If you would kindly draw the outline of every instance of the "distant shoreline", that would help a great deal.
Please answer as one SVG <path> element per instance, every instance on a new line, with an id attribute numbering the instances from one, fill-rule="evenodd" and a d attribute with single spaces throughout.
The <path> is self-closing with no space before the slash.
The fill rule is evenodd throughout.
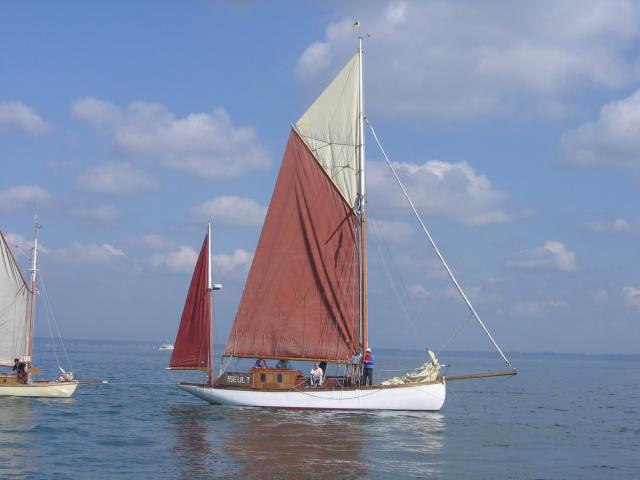
<path id="1" fill-rule="evenodd" d="M 640 352 L 636 353 L 591 353 L 569 352 L 539 351 L 508 351 L 510 355 L 521 356 L 567 356 L 597 358 L 618 358 L 622 357 L 629 358 L 636 358 L 640 359 Z M 70 338 L 64 337 L 63 341 L 68 344 L 70 342 L 83 342 L 95 344 L 135 344 L 157 346 L 168 341 L 166 340 L 130 340 Z M 460 355 L 482 355 L 495 356 L 496 352 L 488 350 L 446 350 L 446 353 Z M 424 349 L 414 348 L 378 347 L 375 349 L 380 352 L 399 353 L 409 353 L 424 352 Z M 36 342 L 50 343 L 49 337 L 35 337 Z M 214 350 L 219 352 L 224 348 L 224 344 L 214 344 Z"/>

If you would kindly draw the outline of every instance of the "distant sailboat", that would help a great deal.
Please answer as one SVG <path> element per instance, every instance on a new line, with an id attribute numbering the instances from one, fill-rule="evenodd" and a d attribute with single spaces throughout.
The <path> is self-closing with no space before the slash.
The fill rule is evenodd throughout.
<path id="1" fill-rule="evenodd" d="M 39 369 L 33 365 L 33 336 L 35 315 L 36 311 L 38 235 L 40 226 L 36 220 L 35 231 L 35 238 L 31 263 L 30 284 L 26 283 L 4 236 L 0 231 L 0 367 L 10 368 L 14 367 L 14 360 L 18 359 L 16 366 L 16 375 L 8 374 L 0 374 L 0 396 L 41 397 L 71 397 L 76 390 L 78 382 L 73 379 L 73 374 L 61 369 L 62 375 L 55 381 L 32 381 L 30 376 L 39 374 Z"/>
<path id="2" fill-rule="evenodd" d="M 174 345 L 170 343 L 163 343 L 158 346 L 158 350 L 163 351 L 173 351 L 174 349 Z"/>
<path id="3" fill-rule="evenodd" d="M 293 126 L 248 278 L 222 359 L 249 358 L 333 363 L 344 366 L 345 376 L 326 379 L 321 388 L 309 388 L 300 371 L 287 368 L 253 368 L 248 372 L 229 372 L 225 367 L 217 378 L 213 375 L 212 350 L 212 302 L 210 232 L 206 236 L 194 272 L 169 368 L 206 370 L 209 374 L 207 383 L 179 383 L 181 388 L 211 403 L 281 408 L 438 411 L 444 403 L 447 379 L 439 374 L 439 364 L 434 355 L 419 372 L 371 386 L 360 386 L 358 371 L 361 356 L 369 346 L 367 308 L 366 214 L 364 131 L 365 122 L 362 81 L 362 40 L 361 36 L 358 51 L 313 104 Z M 437 253 L 472 312 L 485 329 L 436 247 Z M 515 374 L 515 368 L 504 372 L 459 376 L 453 379 Z M 511 365 L 494 342 L 507 364 Z"/>

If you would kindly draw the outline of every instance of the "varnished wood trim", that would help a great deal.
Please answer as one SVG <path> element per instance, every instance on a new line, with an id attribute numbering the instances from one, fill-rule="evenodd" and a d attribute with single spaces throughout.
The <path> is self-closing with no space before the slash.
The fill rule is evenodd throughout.
<path id="1" fill-rule="evenodd" d="M 452 381 L 472 379 L 487 378 L 493 377 L 508 376 L 513 376 L 517 374 L 517 372 L 514 368 L 514 370 L 502 371 L 492 372 L 476 373 L 472 374 L 452 375 L 448 375 L 444 377 L 446 381 Z"/>

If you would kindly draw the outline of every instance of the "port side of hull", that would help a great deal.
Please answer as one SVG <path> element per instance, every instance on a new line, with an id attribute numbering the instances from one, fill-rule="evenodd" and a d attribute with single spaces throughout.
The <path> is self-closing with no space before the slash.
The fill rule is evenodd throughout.
<path id="1" fill-rule="evenodd" d="M 310 389 L 299 389 L 284 391 L 265 391 L 249 389 L 222 388 L 213 386 L 182 383 L 178 385 L 184 390 L 212 404 L 259 407 L 291 409 L 348 410 L 393 410 L 416 411 L 439 411 L 445 401 L 446 387 L 444 383 L 435 383 L 387 388 L 375 388 L 334 390 Z"/>
<path id="2" fill-rule="evenodd" d="M 78 383 L 74 381 L 72 382 L 47 382 L 28 384 L 12 384 L 0 385 L 0 396 L 31 397 L 66 398 L 71 397 L 74 393 L 77 387 Z"/>

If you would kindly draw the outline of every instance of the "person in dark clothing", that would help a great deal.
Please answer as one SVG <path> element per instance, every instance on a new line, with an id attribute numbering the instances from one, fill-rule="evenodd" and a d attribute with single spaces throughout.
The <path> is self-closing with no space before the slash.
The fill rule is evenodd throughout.
<path id="1" fill-rule="evenodd" d="M 373 370 L 375 362 L 374 357 L 372 353 L 370 348 L 367 348 L 364 355 L 363 360 L 363 379 L 362 384 L 365 386 L 369 385 L 369 386 L 373 385 Z"/>
<path id="2" fill-rule="evenodd" d="M 291 368 L 288 360 L 280 359 L 279 359 L 276 365 L 276 368 L 279 369 L 289 369 Z"/>
<path id="3" fill-rule="evenodd" d="M 22 383 L 26 384 L 28 381 L 28 377 L 27 366 L 25 362 L 20 362 L 19 358 L 14 358 L 14 364 L 11 370 L 16 372 L 17 379 Z"/>
<path id="4" fill-rule="evenodd" d="M 267 363 L 265 359 L 260 359 L 262 358 L 258 359 L 257 359 L 255 363 L 255 367 L 260 368 L 269 368 Z"/>

